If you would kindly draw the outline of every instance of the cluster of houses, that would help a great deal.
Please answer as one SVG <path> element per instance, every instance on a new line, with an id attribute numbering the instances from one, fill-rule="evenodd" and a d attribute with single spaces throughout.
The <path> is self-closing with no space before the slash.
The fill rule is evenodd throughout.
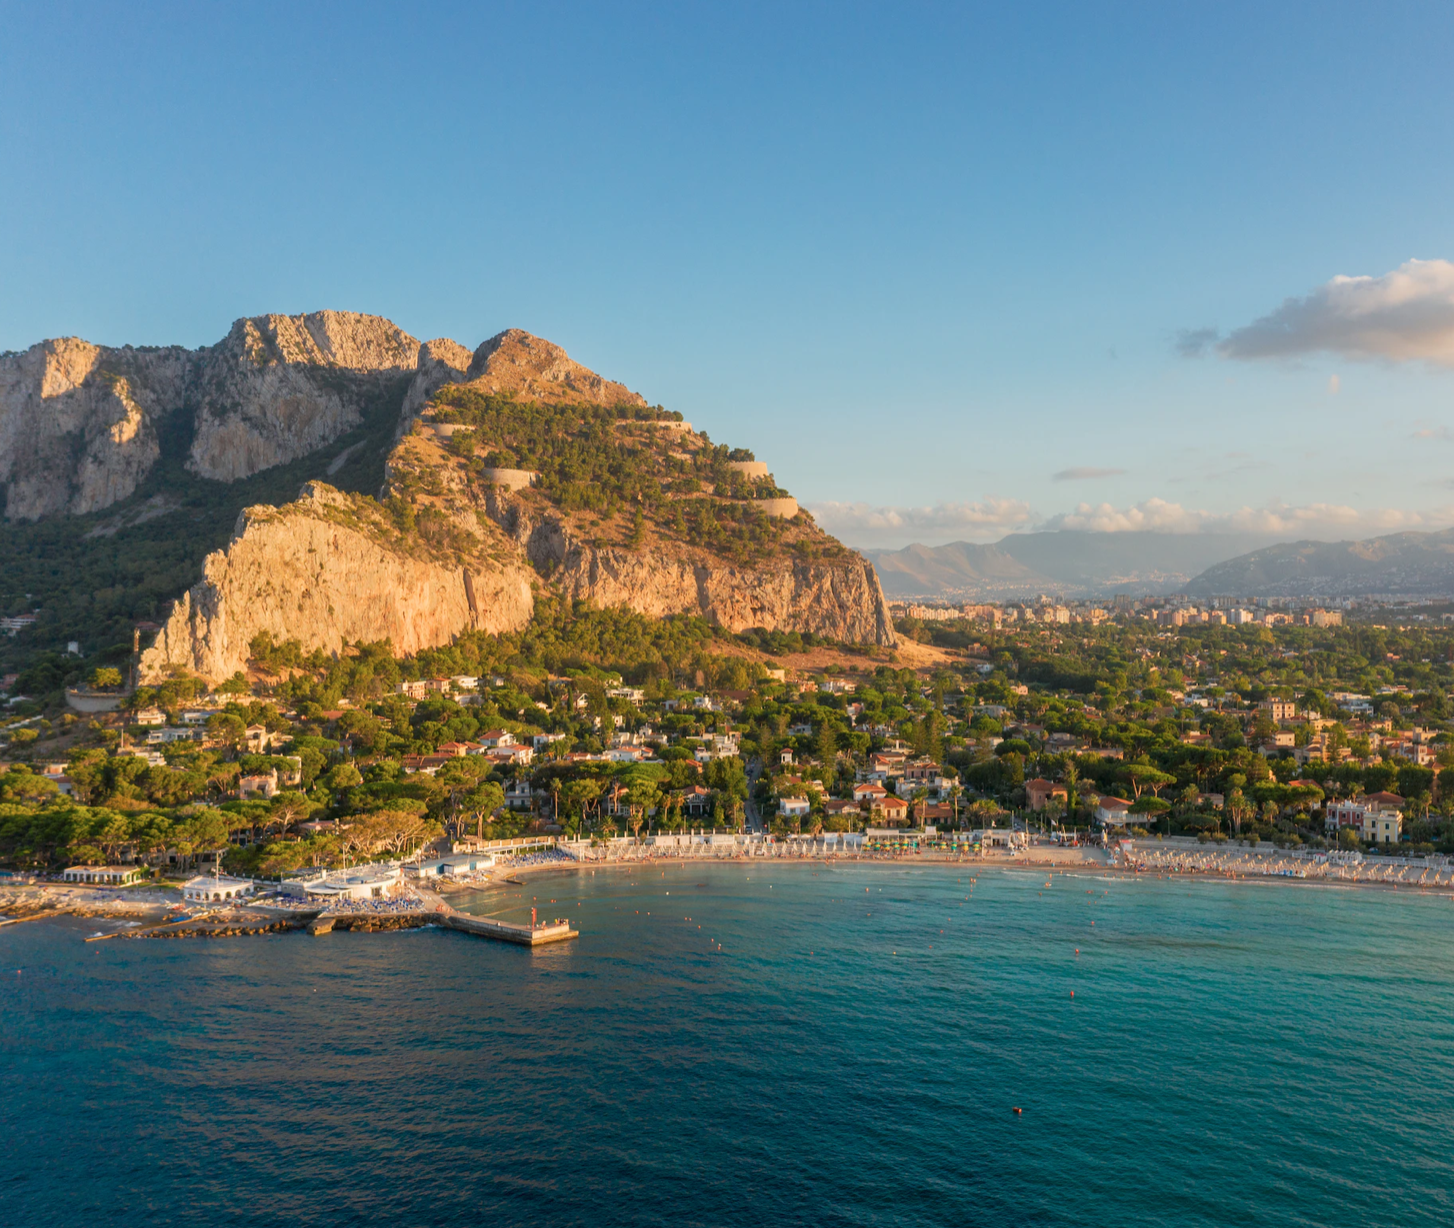
<path id="1" fill-rule="evenodd" d="M 1404 798 L 1389 792 L 1378 792 L 1343 800 L 1329 800 L 1324 808 L 1325 832 L 1334 839 L 1343 829 L 1352 829 L 1363 842 L 1370 844 L 1397 844 L 1402 839 Z M 1107 828 L 1127 828 L 1140 820 L 1132 810 L 1133 802 L 1125 798 L 1099 793 L 1092 789 L 1080 789 L 1078 801 L 1092 810 L 1097 824 Z M 1041 778 L 1025 781 L 1024 790 L 1028 809 L 1039 814 L 1056 803 L 1063 808 L 1068 804 L 1069 790 L 1065 784 Z M 1224 796 L 1218 793 L 1201 793 L 1197 803 L 1217 811 L 1224 807 Z M 1292 780 L 1289 786 L 1314 785 L 1312 781 Z"/>
<path id="2" fill-rule="evenodd" d="M 959 795 L 957 777 L 932 758 L 915 756 L 901 741 L 892 738 L 883 749 L 870 754 L 865 765 L 856 771 L 854 780 L 845 797 L 823 799 L 822 808 L 826 817 L 854 817 L 880 828 L 902 827 L 914 821 L 929 825 L 955 818 L 955 802 Z M 798 821 L 812 812 L 813 800 L 809 793 L 822 787 L 794 773 L 796 753 L 786 749 L 780 753 L 781 771 L 773 781 L 781 817 Z"/>
<path id="3" fill-rule="evenodd" d="M 1119 599 L 1113 604 L 1082 602 L 1060 603 L 1043 596 L 1037 602 L 958 604 L 894 603 L 894 613 L 921 621 L 966 620 L 983 623 L 996 629 L 1013 626 L 1086 624 L 1099 625 L 1120 614 L 1147 619 L 1165 627 L 1204 625 L 1238 626 L 1253 625 L 1270 627 L 1284 625 L 1335 627 L 1343 625 L 1343 610 L 1316 608 L 1253 608 L 1222 601 L 1203 606 L 1181 599 Z"/>

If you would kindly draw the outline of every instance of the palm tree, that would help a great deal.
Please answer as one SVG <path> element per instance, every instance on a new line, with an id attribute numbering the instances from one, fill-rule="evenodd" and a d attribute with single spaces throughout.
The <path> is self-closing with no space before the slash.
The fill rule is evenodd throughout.
<path id="1" fill-rule="evenodd" d="M 928 792 L 926 788 L 921 787 L 915 789 L 911 796 L 911 801 L 914 806 L 917 807 L 920 826 L 922 827 L 923 823 Z"/>

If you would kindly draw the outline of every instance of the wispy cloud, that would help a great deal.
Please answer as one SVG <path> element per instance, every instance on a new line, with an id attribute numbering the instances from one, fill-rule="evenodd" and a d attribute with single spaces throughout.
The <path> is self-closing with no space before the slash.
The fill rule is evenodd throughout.
<path id="1" fill-rule="evenodd" d="M 1228 513 L 1189 509 L 1157 497 L 1129 507 L 1119 508 L 1107 503 L 1096 505 L 1081 503 L 1074 511 L 1054 516 L 1035 527 L 1042 530 L 1067 529 L 1088 531 L 1186 533 L 1233 532 L 1335 538 L 1358 537 L 1407 530 L 1444 528 L 1454 524 L 1454 506 L 1421 511 L 1394 509 L 1361 509 L 1329 503 L 1294 505 L 1276 502 L 1260 507 L 1246 506 Z"/>
<path id="2" fill-rule="evenodd" d="M 1053 480 L 1058 482 L 1099 479 L 1126 474 L 1126 470 L 1119 468 L 1080 467 L 1070 467 L 1057 472 L 1051 476 Z"/>
<path id="3" fill-rule="evenodd" d="M 1415 439 L 1447 441 L 1454 440 L 1454 432 L 1446 426 L 1424 428 L 1414 431 L 1411 437 Z"/>
<path id="4" fill-rule="evenodd" d="M 925 539 L 942 541 L 957 537 L 981 540 L 989 540 L 1032 525 L 1038 518 L 1028 504 L 1019 500 L 992 497 L 979 502 L 944 502 L 922 507 L 875 506 L 862 502 L 827 502 L 808 505 L 808 509 L 823 529 L 855 544 L 869 546 L 904 543 Z"/>
<path id="5" fill-rule="evenodd" d="M 1216 342 L 1216 334 L 1200 328 L 1180 334 L 1177 351 L 1189 355 L 1205 352 L 1215 341 L 1217 351 L 1225 357 L 1242 360 L 1291 357 L 1325 351 L 1355 359 L 1419 360 L 1443 366 L 1454 366 L 1454 262 L 1414 259 L 1381 276 L 1337 276 L 1305 296 L 1285 300 L 1278 308 Z"/>
<path id="6" fill-rule="evenodd" d="M 1157 497 L 1128 506 L 1083 502 L 1070 511 L 1043 518 L 1022 501 L 992 497 L 980 502 L 941 503 L 924 507 L 897 507 L 837 502 L 813 504 L 808 507 L 822 527 L 852 545 L 865 548 L 895 547 L 917 542 L 932 545 L 955 540 L 994 541 L 1014 532 L 1070 530 L 1112 533 L 1147 532 L 1174 534 L 1236 533 L 1325 540 L 1358 539 L 1392 532 L 1454 528 L 1454 504 L 1423 510 L 1387 508 L 1361 509 L 1333 503 L 1290 504 L 1278 501 L 1226 511 L 1198 509 Z M 1445 484 L 1454 489 L 1454 478 Z"/>
<path id="7" fill-rule="evenodd" d="M 1216 344 L 1219 339 L 1219 331 L 1215 328 L 1206 327 L 1194 329 L 1182 329 L 1177 332 L 1173 345 L 1175 352 L 1185 358 L 1193 358 L 1202 356 Z"/>

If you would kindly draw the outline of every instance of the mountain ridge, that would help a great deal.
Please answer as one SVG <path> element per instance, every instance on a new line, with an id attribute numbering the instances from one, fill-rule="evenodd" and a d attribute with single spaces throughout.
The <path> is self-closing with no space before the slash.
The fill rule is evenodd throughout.
<path id="1" fill-rule="evenodd" d="M 422 343 L 383 317 L 325 311 L 243 318 L 213 347 L 145 351 L 52 341 L 0 360 L 0 453 L 11 547 L 25 550 L 26 524 L 51 539 L 71 516 L 82 540 L 114 543 L 119 556 L 137 535 L 202 503 L 215 523 L 229 499 L 207 493 L 235 485 L 239 492 L 301 463 L 312 472 L 296 497 L 240 505 L 230 536 L 202 558 L 143 659 L 143 674 L 153 679 L 181 670 L 217 680 L 246 665 L 250 643 L 260 635 L 336 652 L 347 642 L 385 640 L 411 652 L 468 632 L 517 630 L 529 616 L 543 585 L 574 600 L 627 607 L 648 615 L 696 614 L 731 630 L 799 630 L 856 643 L 893 645 L 895 636 L 875 569 L 816 526 L 749 451 L 719 445 L 634 391 L 577 363 L 558 344 L 509 328 L 471 350 L 448 338 Z M 155 475 L 177 466 L 190 477 L 191 503 Z"/>
<path id="2" fill-rule="evenodd" d="M 1138 595 L 1159 595 L 1178 590 L 1208 567 L 1268 541 L 1266 535 L 1119 533 L 1063 530 L 1009 535 L 992 544 L 957 542 L 935 547 L 916 544 L 896 550 L 865 550 L 865 554 L 875 565 L 886 593 L 894 597 L 933 598 L 958 597 L 985 600 L 1021 599 L 1042 593 L 1067 597 L 1099 597 L 1122 591 Z"/>
<path id="3" fill-rule="evenodd" d="M 1426 531 L 1407 531 L 1365 539 L 1324 542 L 1308 540 L 1281 543 L 1229 559 L 1198 575 L 1187 587 L 1188 594 L 1206 596 L 1226 594 L 1251 597 L 1340 598 L 1381 594 L 1410 597 L 1430 597 L 1454 595 L 1454 529 Z"/>

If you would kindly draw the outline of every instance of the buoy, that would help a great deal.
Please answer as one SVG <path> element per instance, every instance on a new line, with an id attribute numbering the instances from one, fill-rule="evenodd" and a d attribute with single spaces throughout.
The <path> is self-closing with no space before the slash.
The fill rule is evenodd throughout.
<path id="1" fill-rule="evenodd" d="M 1075 992 L 1071 990 L 1070 996 L 1073 998 L 1075 996 Z"/>
<path id="2" fill-rule="evenodd" d="M 1022 1115 L 1022 1109 L 1017 1106 L 1013 1108 L 1013 1112 L 1017 1115 Z"/>

